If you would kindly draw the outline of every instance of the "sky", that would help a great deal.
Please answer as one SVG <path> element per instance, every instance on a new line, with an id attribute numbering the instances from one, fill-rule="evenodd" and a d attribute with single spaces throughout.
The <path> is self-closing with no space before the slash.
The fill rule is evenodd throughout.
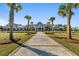
<path id="1" fill-rule="evenodd" d="M 56 17 L 55 22 L 54 20 L 54 24 L 66 24 L 67 23 L 67 19 L 66 18 L 62 18 L 62 17 L 58 15 L 58 10 L 60 5 L 64 3 L 21 3 L 22 9 L 22 10 L 17 13 L 15 12 L 14 16 L 15 14 L 14 19 L 14 23 L 19 24 L 26 25 L 27 24 L 27 20 L 24 19 L 25 14 L 26 15 L 30 15 L 32 18 L 31 22 L 32 20 L 34 23 L 35 24 L 39 22 L 39 21 L 45 24 L 46 23 L 50 20 L 47 20 L 52 16 Z M 0 25 L 4 25 L 3 26 L 7 24 L 8 24 L 9 16 L 9 9 L 6 4 L 2 3 L 0 3 Z M 74 27 L 79 27 L 79 8 L 71 10 L 76 14 L 72 16 L 71 22 L 71 26 Z"/>

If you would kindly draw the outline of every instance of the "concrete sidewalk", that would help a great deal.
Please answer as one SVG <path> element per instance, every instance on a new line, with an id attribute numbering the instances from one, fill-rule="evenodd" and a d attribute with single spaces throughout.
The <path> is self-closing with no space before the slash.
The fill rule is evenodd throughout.
<path id="1" fill-rule="evenodd" d="M 31 39 L 24 43 L 24 46 L 20 48 L 18 48 L 9 55 L 10 56 L 75 56 L 77 55 L 73 53 L 66 48 L 64 47 L 60 44 L 55 41 L 42 32 L 38 32 L 38 33 L 34 35 Z"/>

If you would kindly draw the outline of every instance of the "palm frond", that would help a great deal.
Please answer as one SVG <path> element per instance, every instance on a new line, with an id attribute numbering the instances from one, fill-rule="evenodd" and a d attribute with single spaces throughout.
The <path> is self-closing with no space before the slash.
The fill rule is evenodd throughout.
<path id="1" fill-rule="evenodd" d="M 60 5 L 59 10 L 65 10 L 66 8 L 66 6 L 64 5 Z"/>
<path id="2" fill-rule="evenodd" d="M 75 3 L 67 3 L 66 5 L 66 9 L 69 9 L 73 8 L 74 4 Z"/>
<path id="3" fill-rule="evenodd" d="M 51 16 L 53 17 L 50 17 L 49 21 L 54 21 L 55 19 L 55 17 Z"/>
<path id="4" fill-rule="evenodd" d="M 19 4 L 17 4 L 16 9 L 15 7 L 16 12 L 20 11 L 22 8 L 23 7 Z"/>
<path id="5" fill-rule="evenodd" d="M 31 16 L 26 15 L 24 18 L 28 20 L 31 20 Z"/>
<path id="6" fill-rule="evenodd" d="M 11 3 L 6 3 L 6 4 L 9 8 L 13 5 Z"/>
<path id="7" fill-rule="evenodd" d="M 71 11 L 71 15 L 74 15 L 74 13 L 75 12 Z"/>
<path id="8" fill-rule="evenodd" d="M 79 8 L 79 3 L 74 3 L 74 8 Z"/>
<path id="9" fill-rule="evenodd" d="M 13 4 L 9 3 L 6 3 L 7 6 L 11 6 Z"/>
<path id="10" fill-rule="evenodd" d="M 64 11 L 59 11 L 58 14 L 63 17 L 66 17 L 66 13 L 62 12 Z"/>

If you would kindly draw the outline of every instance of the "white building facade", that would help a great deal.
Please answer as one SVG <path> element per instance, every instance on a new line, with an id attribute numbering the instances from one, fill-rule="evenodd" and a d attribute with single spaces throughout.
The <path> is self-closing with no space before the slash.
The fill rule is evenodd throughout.
<path id="1" fill-rule="evenodd" d="M 42 22 L 37 22 L 39 23 L 30 25 L 29 30 L 40 31 L 52 30 L 51 26 L 52 27 L 52 25 L 49 26 L 51 27 L 49 27 L 46 29 L 47 24 L 43 24 Z M 13 30 L 16 31 L 26 31 L 28 27 L 27 26 L 27 25 L 15 24 L 14 22 L 13 26 Z M 3 29 L 7 31 L 9 31 L 10 25 L 8 24 L 4 26 L 3 25 Z M 63 29 L 64 29 L 64 27 L 60 27 L 60 28 L 54 26 L 55 30 L 58 29 L 56 30 Z"/>

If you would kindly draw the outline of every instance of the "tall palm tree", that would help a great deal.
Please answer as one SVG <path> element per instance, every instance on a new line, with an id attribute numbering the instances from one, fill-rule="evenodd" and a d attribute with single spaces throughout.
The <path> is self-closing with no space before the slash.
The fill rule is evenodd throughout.
<path id="1" fill-rule="evenodd" d="M 50 22 L 47 22 L 47 29 L 49 32 L 50 28 Z"/>
<path id="2" fill-rule="evenodd" d="M 71 36 L 71 24 L 70 26 L 72 15 L 74 15 L 74 12 L 71 10 L 74 8 L 78 8 L 79 7 L 79 3 L 68 3 L 66 4 L 60 5 L 59 9 L 58 14 L 63 17 L 67 17 L 67 38 L 69 39 L 73 38 Z"/>
<path id="3" fill-rule="evenodd" d="M 9 40 L 14 40 L 13 35 L 13 29 L 14 17 L 14 11 L 16 11 L 17 12 L 21 10 L 21 5 L 16 3 L 7 3 L 7 5 L 10 9 L 9 14 L 9 23 L 10 27 L 9 31 L 10 29 Z"/>
<path id="4" fill-rule="evenodd" d="M 34 28 L 34 25 L 32 21 L 31 22 L 31 32 Z"/>
<path id="5" fill-rule="evenodd" d="M 51 21 L 52 25 L 52 30 L 54 30 L 54 26 L 53 28 L 54 24 L 53 23 L 55 19 L 55 17 L 51 16 L 53 17 L 50 17 L 49 21 Z"/>
<path id="6" fill-rule="evenodd" d="M 29 31 L 29 25 L 31 18 L 32 17 L 27 15 L 24 17 L 27 21 L 28 19 L 28 24 L 27 28 L 28 32 L 28 36 L 30 34 Z"/>

